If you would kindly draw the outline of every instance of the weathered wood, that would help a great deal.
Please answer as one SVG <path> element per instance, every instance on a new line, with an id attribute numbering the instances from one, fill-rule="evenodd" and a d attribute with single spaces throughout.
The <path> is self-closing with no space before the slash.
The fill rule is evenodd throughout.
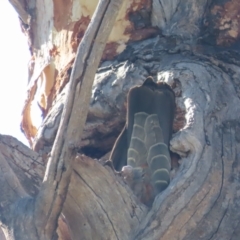
<path id="1" fill-rule="evenodd" d="M 235 83 L 224 69 L 239 70 L 239 68 L 233 65 L 225 64 L 225 68 L 219 68 L 218 65 L 223 66 L 224 62 L 211 58 L 202 58 L 200 53 L 196 56 L 173 54 L 165 55 L 165 61 L 159 64 L 158 79 L 164 80 L 173 85 L 177 98 L 177 106 L 185 110 L 186 123 L 180 132 L 176 133 L 171 143 L 172 149 L 182 155 L 182 163 L 179 170 L 167 189 L 156 199 L 152 209 L 145 218 L 146 209 L 135 202 L 133 208 L 139 209 L 138 218 L 133 218 L 125 212 L 131 212 L 133 198 L 129 199 L 130 194 L 121 183 L 116 182 L 116 178 L 96 161 L 89 159 L 84 160 L 80 157 L 74 161 L 74 170 L 64 210 L 74 240 L 76 236 L 84 236 L 94 240 L 95 233 L 102 233 L 103 229 L 107 229 L 104 237 L 113 236 L 119 239 L 127 239 L 126 234 L 131 239 L 200 239 L 226 239 L 232 236 L 232 239 L 239 239 L 238 225 L 239 213 L 238 209 L 239 159 L 239 112 L 240 101 L 236 94 Z M 8 162 L 15 161 L 16 156 L 14 155 L 8 158 Z M 93 229 L 94 235 L 90 234 L 89 225 Z M 8 150 L 9 156 L 15 151 Z M 113 196 L 114 204 L 109 204 Z M 27 159 L 23 160 L 23 164 L 27 164 Z M 103 213 L 96 217 L 96 213 Z M 170 69 L 171 75 L 169 73 L 166 69 Z M 119 197 L 118 202 L 114 201 Z M 135 231 L 136 236 L 132 237 Z M 36 165 L 36 170 L 40 167 Z M 2 148 L 6 151 L 7 147 Z M 177 59 L 181 58 L 181 62 Z"/>
<path id="2" fill-rule="evenodd" d="M 128 187 L 118 177 L 114 175 L 112 170 L 109 170 L 101 166 L 98 161 L 79 155 L 74 162 L 74 169 L 69 189 L 69 193 L 64 208 L 64 214 L 68 220 L 69 226 L 71 226 L 72 234 L 72 239 L 79 239 L 79 235 L 83 239 L 131 239 L 134 235 L 136 230 L 139 226 L 141 219 L 147 214 L 147 208 L 139 202 Z"/>
<path id="3" fill-rule="evenodd" d="M 172 84 L 177 97 L 177 112 L 174 129 L 176 133 L 171 142 L 172 150 L 181 154 L 181 166 L 175 173 L 169 187 L 155 199 L 152 209 L 146 214 L 147 209 L 140 204 L 125 185 L 96 161 L 81 157 L 74 160 L 74 168 L 68 194 L 63 209 L 72 239 L 84 238 L 89 239 L 170 239 L 193 240 L 197 239 L 238 240 L 240 235 L 239 196 L 239 106 L 240 86 L 239 81 L 240 65 L 239 42 L 239 0 L 220 1 L 194 0 L 178 1 L 174 0 L 164 1 L 131 0 L 124 2 L 124 8 L 116 24 L 103 58 L 117 56 L 114 60 L 102 62 L 95 79 L 88 120 L 84 133 L 72 144 L 81 147 L 81 151 L 92 154 L 93 150 L 99 151 L 98 156 L 102 155 L 109 151 L 125 119 L 125 96 L 131 86 L 138 84 L 149 75 Z M 97 1 L 88 1 L 84 9 L 79 1 L 67 1 L 63 8 L 60 1 L 36 0 L 35 13 L 27 32 L 34 63 L 32 67 L 29 94 L 22 125 L 30 143 L 37 134 L 35 147 L 41 154 L 50 152 L 59 124 L 66 91 L 69 86 L 68 82 L 77 45 L 81 40 L 92 13 Z M 1 205 L 0 219 L 9 239 L 20 239 L 27 225 L 29 233 L 24 235 L 24 239 L 38 239 L 34 224 L 36 220 L 30 213 L 34 211 L 33 198 L 38 191 L 36 186 L 41 182 L 29 168 L 35 167 L 44 170 L 44 164 L 37 165 L 35 159 L 21 158 L 15 154 L 20 151 L 10 147 L 7 152 L 1 148 L 1 190 L 0 201 Z M 45 117 L 43 125 L 37 133 L 37 124 L 33 123 L 29 113 L 38 95 L 42 101 L 36 101 L 35 106 L 41 105 L 40 113 Z M 149 37 L 151 33 L 162 33 L 155 38 L 142 41 L 144 34 Z M 76 6 L 81 6 L 81 11 L 74 11 Z M 83 15 L 82 9 L 92 10 Z M 21 235 L 10 235 L 15 231 Z M 11 217 L 15 220 L 8 224 Z M 135 43 L 130 40 L 142 40 Z M 20 195 L 25 197 L 18 201 Z M 78 19 L 81 13 L 84 18 Z M 151 14 L 152 21 L 148 21 Z"/>
<path id="4" fill-rule="evenodd" d="M 93 19 L 88 28 L 79 46 L 73 68 L 70 80 L 70 84 L 59 127 L 55 141 L 48 161 L 42 186 L 36 199 L 35 208 L 35 225 L 40 239 L 52 239 L 55 233 L 57 226 L 57 221 L 60 214 L 66 197 L 71 175 L 72 168 L 71 164 L 76 155 L 76 151 L 77 141 L 81 135 L 86 120 L 91 93 L 92 84 L 94 79 L 94 76 L 100 61 L 106 42 L 111 31 L 122 2 L 122 0 L 117 1 L 100 1 L 98 6 L 94 14 Z"/>
<path id="5" fill-rule="evenodd" d="M 132 199 L 129 199 L 129 192 L 125 190 L 125 186 L 118 183 L 112 173 L 107 171 L 96 161 L 81 159 L 81 155 L 74 163 L 74 170 L 72 182 L 69 188 L 69 192 L 64 209 L 73 236 L 88 236 L 91 240 L 97 235 L 90 236 L 89 226 L 94 229 L 94 234 L 102 233 L 103 229 L 108 229 L 104 237 L 113 236 L 120 239 L 127 239 L 125 233 L 132 239 L 201 239 L 225 239 L 232 235 L 235 240 L 238 236 L 238 225 L 239 213 L 238 209 L 239 155 L 239 111 L 240 101 L 236 94 L 234 83 L 228 73 L 222 68 L 216 67 L 223 62 L 213 58 L 203 59 L 199 53 L 200 60 L 196 60 L 197 52 L 195 57 L 189 55 L 181 56 L 181 62 L 178 61 L 179 54 L 165 56 L 165 62 L 160 63 L 158 78 L 164 80 L 173 85 L 177 98 L 177 106 L 185 110 L 186 122 L 184 128 L 174 136 L 171 142 L 172 149 L 182 155 L 182 163 L 179 170 L 167 189 L 157 197 L 151 210 L 145 218 L 145 209 L 135 202 L 134 206 L 140 210 L 137 223 L 125 212 L 119 213 L 119 209 L 124 209 L 129 205 L 127 212 L 130 213 Z M 232 65 L 224 65 L 233 71 L 240 68 Z M 109 204 L 112 198 L 116 200 L 119 196 L 118 203 L 114 200 L 114 204 Z M 94 214 L 102 212 L 99 216 L 99 221 Z M 166 71 L 166 67 L 171 70 L 171 75 Z M 128 222 L 126 226 L 122 225 L 122 221 Z M 124 226 L 125 231 L 121 232 L 120 227 Z M 133 221 L 132 226 L 129 222 L 131 218 Z M 100 222 L 101 217 L 106 220 Z M 131 238 L 133 232 L 137 234 Z M 116 223 L 111 225 L 112 220 Z M 105 217 L 107 212 L 109 218 Z"/>
<path id="6" fill-rule="evenodd" d="M 177 79 L 181 85 L 180 89 L 181 93 L 178 104 L 185 106 L 186 112 L 186 124 L 184 128 L 174 136 L 171 142 L 171 149 L 176 152 L 182 155 L 182 164 L 177 174 L 165 192 L 157 198 L 152 209 L 142 223 L 139 232 L 134 239 L 200 239 L 226 239 L 234 235 L 238 224 L 234 219 L 238 219 L 240 215 L 237 209 L 239 204 L 237 199 L 239 198 L 238 189 L 238 178 L 235 173 L 238 172 L 239 156 L 239 142 L 237 138 L 240 114 L 240 100 L 235 94 L 235 90 L 230 77 L 222 69 L 215 66 L 210 62 L 182 59 L 180 64 L 172 58 L 171 76 L 164 71 L 160 72 L 158 77 L 172 83 Z"/>
<path id="7" fill-rule="evenodd" d="M 25 235 L 24 239 L 37 239 L 34 225 L 33 212 L 34 208 L 33 203 L 33 197 L 37 195 L 39 186 L 43 180 L 39 176 L 44 175 L 44 164 L 42 161 L 42 157 L 37 154 L 12 137 L 0 135 L 0 176 L 1 190 L 2 194 L 0 194 L 0 214 L 1 226 L 7 240 L 12 239 L 22 239 Z M 23 233 L 27 226 L 29 234 Z"/>
<path id="8" fill-rule="evenodd" d="M 82 40 L 89 23 L 91 20 L 99 0 L 84 1 L 80 0 L 76 0 L 72 1 L 68 0 L 64 1 L 52 0 L 30 0 L 24 1 L 32 17 L 29 26 L 22 26 L 22 29 L 28 38 L 31 55 L 31 60 L 29 63 L 29 78 L 28 93 L 23 111 L 21 123 L 21 127 L 32 147 L 37 144 L 38 140 L 36 136 L 43 120 L 55 104 L 56 100 L 63 91 L 69 81 L 70 76 L 78 45 Z M 151 26 L 151 4 L 152 0 L 124 0 L 107 42 L 105 49 L 103 53 L 102 60 L 112 60 L 124 50 L 129 42 L 142 40 L 156 35 L 160 31 L 155 27 Z M 14 0 L 16 1 L 23 2 L 23 0 Z"/>
<path id="9" fill-rule="evenodd" d="M 128 239 L 128 237 L 134 235 L 134 231 L 138 228 L 140 221 L 147 213 L 147 209 L 144 205 L 140 204 L 138 200 L 127 186 L 119 177 L 114 175 L 112 170 L 102 166 L 99 162 L 79 154 L 73 162 L 73 171 L 72 178 L 62 213 L 66 216 L 64 221 L 60 220 L 60 225 L 58 231 L 60 236 L 71 236 L 71 239 L 79 239 L 79 237 L 86 239 L 100 239 Z M 42 158 L 37 154 L 12 137 L 5 136 L 1 136 L 0 147 L 1 152 L 0 165 L 8 161 L 10 167 L 5 169 L 5 174 L 1 173 L 1 190 L 4 194 L 0 195 L 1 210 L 0 215 L 3 225 L 3 229 L 6 236 L 10 237 L 6 239 L 22 239 L 22 236 L 14 231 L 14 237 L 9 223 L 14 218 L 19 224 L 21 218 L 21 224 L 29 227 L 29 232 L 34 226 L 34 222 L 33 215 L 29 211 L 29 215 L 31 222 L 26 223 L 25 208 L 21 209 L 24 204 L 30 209 L 31 203 L 34 199 L 37 193 L 44 175 L 44 167 L 42 163 Z M 37 238 L 36 231 L 29 233 L 29 239 Z M 15 192 L 11 184 L 18 183 L 18 192 Z M 19 199 L 22 195 L 20 190 L 25 189 L 24 193 L 26 197 L 19 201 Z M 31 190 L 35 185 L 35 191 Z M 19 213 L 23 216 L 20 218 Z M 16 205 L 13 209 L 13 204 Z M 68 226 L 63 223 L 66 222 Z"/>

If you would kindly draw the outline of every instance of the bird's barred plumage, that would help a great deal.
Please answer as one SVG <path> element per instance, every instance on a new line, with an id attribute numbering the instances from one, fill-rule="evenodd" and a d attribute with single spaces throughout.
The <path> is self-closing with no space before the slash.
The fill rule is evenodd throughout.
<path id="1" fill-rule="evenodd" d="M 144 203 L 149 204 L 154 198 L 156 194 L 164 190 L 168 185 L 170 181 L 171 160 L 168 147 L 170 138 L 172 131 L 172 127 L 175 108 L 175 96 L 169 85 L 163 83 L 157 84 L 151 78 L 147 78 L 142 86 L 133 87 L 128 94 L 128 104 L 126 125 L 118 138 L 114 146 L 110 157 L 116 170 L 122 170 L 128 173 L 128 182 L 130 186 L 135 193 Z M 128 168 L 124 167 L 127 164 Z"/>

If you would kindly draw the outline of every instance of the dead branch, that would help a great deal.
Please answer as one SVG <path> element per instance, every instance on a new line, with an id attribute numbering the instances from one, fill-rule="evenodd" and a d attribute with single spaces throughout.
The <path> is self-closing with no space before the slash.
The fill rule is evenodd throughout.
<path id="1" fill-rule="evenodd" d="M 47 166 L 43 183 L 36 201 L 36 207 L 35 216 L 38 235 L 43 239 L 52 239 L 57 227 L 57 220 L 60 214 L 66 197 L 72 170 L 71 163 L 76 155 L 75 147 L 84 127 L 88 110 L 90 99 L 92 86 L 95 74 L 107 40 L 118 12 L 123 1 L 100 1 L 92 20 L 78 49 L 73 69 L 70 80 L 70 84 L 59 128 Z"/>

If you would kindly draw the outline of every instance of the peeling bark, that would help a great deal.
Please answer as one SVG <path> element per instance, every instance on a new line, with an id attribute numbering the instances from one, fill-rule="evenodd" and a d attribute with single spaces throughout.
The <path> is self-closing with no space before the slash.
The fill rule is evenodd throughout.
<path id="1" fill-rule="evenodd" d="M 31 146 L 43 119 L 50 110 L 54 101 L 69 80 L 65 81 L 61 76 L 61 73 L 66 74 L 66 71 L 71 71 L 72 65 L 78 46 L 81 41 L 99 0 L 92 0 L 88 2 L 78 0 L 70 1 L 62 1 L 36 0 L 33 11 L 29 27 L 23 26 L 23 30 L 29 39 L 32 56 L 29 73 L 30 73 L 28 90 L 29 94 L 24 107 L 23 111 L 21 127 L 25 134 Z M 132 0 L 128 1 L 124 1 L 116 20 L 112 31 L 108 39 L 106 48 L 105 48 L 102 59 L 112 59 L 124 50 L 128 42 L 135 40 L 140 40 L 145 39 L 158 33 L 158 29 L 151 26 L 151 0 Z M 65 68 L 71 63 L 71 69 Z"/>
<path id="2" fill-rule="evenodd" d="M 86 124 L 82 136 L 75 139 L 79 154 L 73 161 L 73 173 L 62 212 L 64 217 L 60 218 L 58 232 L 62 239 L 169 239 L 188 240 L 197 239 L 238 240 L 240 235 L 239 226 L 239 181 L 240 86 L 239 82 L 240 64 L 239 44 L 240 8 L 237 0 L 215 1 L 202 0 L 138 1 L 125 1 L 110 36 L 99 67 L 94 80 Z M 29 85 L 29 95 L 23 113 L 22 127 L 33 148 L 37 153 L 27 149 L 9 137 L 2 137 L 0 144 L 1 189 L 0 202 L 0 218 L 5 235 L 10 239 L 12 234 L 7 224 L 14 215 L 15 227 L 21 230 L 23 225 L 28 224 L 31 232 L 25 239 L 35 239 L 37 234 L 32 223 L 34 218 L 29 214 L 34 208 L 33 199 L 38 192 L 44 173 L 48 154 L 51 150 L 58 130 L 77 48 L 98 1 L 90 1 L 83 9 L 82 1 L 67 1 L 65 6 L 61 1 L 36 0 L 28 26 L 22 26 L 29 37 L 32 54 L 31 77 Z M 180 166 L 176 165 L 172 173 L 172 180 L 168 188 L 156 197 L 151 209 L 146 208 L 133 194 L 122 180 L 107 167 L 103 167 L 99 162 L 81 154 L 84 153 L 94 158 L 108 159 L 108 154 L 125 121 L 126 97 L 128 90 L 133 86 L 141 83 L 149 74 L 157 81 L 164 81 L 171 85 L 176 95 L 177 108 L 174 125 L 174 135 L 171 141 L 171 150 L 180 156 Z M 33 112 L 39 104 L 39 114 L 43 116 L 40 123 L 33 119 Z M 16 211 L 19 207 L 23 211 Z"/>
<path id="3" fill-rule="evenodd" d="M 6 174 L 5 180 L 7 185 L 13 190 L 13 194 L 6 199 L 11 201 L 11 206 L 9 210 L 13 212 L 8 217 L 5 211 L 2 217 L 2 222 L 4 220 L 10 234 L 9 238 L 14 239 L 24 238 L 29 239 L 57 239 L 56 231 L 57 227 L 58 219 L 60 215 L 66 198 L 72 170 L 72 162 L 76 155 L 76 143 L 82 132 L 86 120 L 94 76 L 100 61 L 106 42 L 122 3 L 122 1 L 100 1 L 93 16 L 93 20 L 89 26 L 79 46 L 73 68 L 70 80 L 69 87 L 58 131 L 46 168 L 44 178 L 37 196 L 33 198 L 26 193 L 19 182 L 19 178 L 13 174 L 10 166 L 3 160 L 2 165 L 3 175 Z M 51 73 L 51 67 L 44 72 Z M 42 104 L 46 103 L 43 100 Z"/>
<path id="4" fill-rule="evenodd" d="M 178 92 L 177 105 L 186 111 L 186 122 L 183 128 L 175 134 L 171 142 L 171 148 L 182 156 L 180 168 L 167 189 L 155 199 L 153 206 L 149 211 L 136 200 L 133 205 L 134 198 L 124 183 L 119 182 L 112 172 L 104 168 L 96 161 L 79 155 L 74 162 L 74 171 L 68 195 L 63 212 L 68 222 L 73 239 L 78 239 L 78 235 L 90 239 L 95 239 L 100 236 L 111 239 L 229 239 L 227 238 L 238 239 L 239 199 L 238 193 L 239 175 L 239 120 L 239 112 L 240 100 L 236 93 L 233 80 L 222 67 L 222 62 L 212 58 L 196 59 L 196 56 L 175 54 L 170 54 L 162 64 L 157 79 L 166 81 L 174 86 L 179 85 L 173 89 Z M 181 62 L 177 58 L 181 56 Z M 130 224 L 130 219 L 134 221 Z"/>

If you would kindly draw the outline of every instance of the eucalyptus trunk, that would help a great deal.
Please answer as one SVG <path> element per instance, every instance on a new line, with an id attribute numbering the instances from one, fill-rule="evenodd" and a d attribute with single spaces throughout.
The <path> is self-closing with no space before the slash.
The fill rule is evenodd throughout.
<path id="1" fill-rule="evenodd" d="M 28 96 L 23 110 L 21 126 L 32 148 L 28 148 L 10 136 L 0 136 L 0 222 L 6 239 L 60 239 L 64 240 L 91 239 L 142 240 L 140 239 L 183 240 L 194 239 L 238 240 L 240 236 L 239 186 L 240 182 L 240 88 L 239 80 L 240 68 L 239 35 L 240 37 L 240 5 L 238 0 L 164 0 L 98 1 L 93 1 L 9 0 L 19 14 L 21 27 L 28 38 L 32 58 L 29 64 L 29 75 Z M 171 182 L 167 189 L 157 196 L 151 208 L 141 203 L 121 178 L 110 168 L 101 164 L 109 158 L 109 153 L 125 122 L 126 116 L 126 96 L 131 87 L 141 84 L 150 75 L 157 81 L 167 82 L 175 92 L 177 109 L 175 115 L 172 138 L 170 144 L 173 165 Z M 36 112 L 41 117 L 36 120 Z M 94 13 L 98 4 L 98 11 Z"/>

